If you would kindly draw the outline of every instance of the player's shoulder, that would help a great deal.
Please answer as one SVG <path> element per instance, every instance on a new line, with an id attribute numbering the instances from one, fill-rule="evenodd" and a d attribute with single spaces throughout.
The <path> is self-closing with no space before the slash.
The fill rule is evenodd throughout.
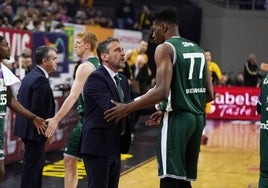
<path id="1" fill-rule="evenodd" d="M 87 69 L 92 68 L 92 65 L 90 64 L 93 64 L 88 61 L 87 61 L 83 63 L 81 63 L 78 67 L 78 69 L 86 69 L 89 70 Z"/>

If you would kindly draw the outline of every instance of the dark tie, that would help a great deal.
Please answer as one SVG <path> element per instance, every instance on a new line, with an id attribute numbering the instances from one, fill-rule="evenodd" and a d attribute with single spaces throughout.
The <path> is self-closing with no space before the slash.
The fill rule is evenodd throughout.
<path id="1" fill-rule="evenodd" d="M 120 102 L 124 102 L 124 94 L 123 90 L 121 86 L 121 79 L 119 75 L 120 74 L 116 74 L 114 77 L 114 78 L 116 82 L 118 94 L 119 94 Z"/>
<path id="2" fill-rule="evenodd" d="M 114 77 L 114 80 L 115 78 L 118 94 L 119 94 L 120 102 L 124 102 L 124 94 L 123 90 L 121 86 L 121 79 L 119 75 L 120 74 L 116 74 Z M 122 124 L 121 129 L 121 134 L 122 136 L 125 132 L 125 129 L 126 125 L 125 118 L 123 118 L 122 121 L 121 126 Z"/>

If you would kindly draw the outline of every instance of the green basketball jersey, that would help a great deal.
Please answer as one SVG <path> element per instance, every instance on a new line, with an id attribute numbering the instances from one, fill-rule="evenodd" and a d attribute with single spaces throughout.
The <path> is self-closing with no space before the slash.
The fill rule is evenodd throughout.
<path id="1" fill-rule="evenodd" d="M 4 82 L 3 74 L 0 68 L 0 118 L 2 118 L 6 115 L 7 103 L 7 88 Z"/>
<path id="2" fill-rule="evenodd" d="M 167 102 L 166 100 L 166 107 L 165 111 L 185 111 L 197 114 L 204 114 L 206 90 L 206 66 L 204 53 L 203 49 L 193 42 L 184 38 L 180 37 L 173 37 L 169 39 L 164 43 L 171 45 L 174 51 L 173 68 L 173 74 L 171 83 L 170 94 Z"/>
<path id="3" fill-rule="evenodd" d="M 89 62 L 94 65 L 95 69 L 96 69 L 100 66 L 100 62 L 98 58 L 96 57 L 90 57 L 86 60 Z"/>
<path id="4" fill-rule="evenodd" d="M 260 136 L 260 169 L 263 170 L 268 171 L 268 149 L 267 151 L 268 145 L 268 75 L 266 75 L 266 76 L 262 83 L 261 92 L 260 103 L 261 101 L 261 117 Z"/>
<path id="5" fill-rule="evenodd" d="M 82 95 L 80 95 L 77 102 L 77 111 L 81 117 L 83 116 L 84 112 L 84 104 Z M 100 66 L 100 62 L 98 58 L 96 57 L 89 57 L 87 60 L 88 62 L 94 65 L 95 69 L 96 69 Z"/>

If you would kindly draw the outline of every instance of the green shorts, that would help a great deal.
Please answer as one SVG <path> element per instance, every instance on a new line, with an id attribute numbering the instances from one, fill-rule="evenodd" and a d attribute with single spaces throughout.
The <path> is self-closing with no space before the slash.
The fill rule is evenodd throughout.
<path id="1" fill-rule="evenodd" d="M 80 120 L 79 120 L 76 125 L 71 132 L 71 133 L 68 140 L 67 144 L 65 148 L 64 155 L 65 155 L 77 158 L 81 158 L 80 151 L 79 153 L 79 148 L 80 140 L 82 132 L 82 127 L 83 125 Z"/>
<path id="2" fill-rule="evenodd" d="M 176 112 L 173 111 L 169 112 L 165 112 L 159 128 L 158 145 L 157 157 L 158 165 L 158 174 L 161 179 L 166 177 L 183 180 L 190 181 L 195 181 L 197 178 L 197 168 L 198 158 L 200 150 L 200 144 L 202 133 L 204 126 L 204 115 L 200 115 L 194 114 L 187 112 Z"/>
<path id="3" fill-rule="evenodd" d="M 4 158 L 4 118 L 0 118 L 0 160 L 3 160 Z"/>
<path id="4" fill-rule="evenodd" d="M 267 188 L 268 186 L 268 172 L 266 171 L 261 171 L 263 170 L 260 171 L 259 184 L 258 188 Z"/>

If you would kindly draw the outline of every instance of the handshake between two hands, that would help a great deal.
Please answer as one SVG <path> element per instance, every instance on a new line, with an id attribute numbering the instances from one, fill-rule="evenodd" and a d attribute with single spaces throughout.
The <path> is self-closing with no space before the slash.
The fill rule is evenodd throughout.
<path id="1" fill-rule="evenodd" d="M 37 117 L 33 120 L 33 122 L 37 130 L 38 134 L 43 135 L 47 137 L 50 144 L 54 141 L 54 139 L 53 135 L 59 123 L 55 118 L 52 118 L 45 120 L 43 118 Z"/>

